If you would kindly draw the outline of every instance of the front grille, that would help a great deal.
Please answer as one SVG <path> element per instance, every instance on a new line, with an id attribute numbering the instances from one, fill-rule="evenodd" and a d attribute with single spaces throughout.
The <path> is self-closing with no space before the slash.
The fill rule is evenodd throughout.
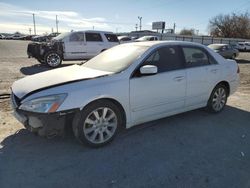
<path id="1" fill-rule="evenodd" d="M 27 54 L 30 56 L 34 57 L 38 57 L 40 54 L 40 44 L 36 43 L 29 43 L 27 49 Z"/>

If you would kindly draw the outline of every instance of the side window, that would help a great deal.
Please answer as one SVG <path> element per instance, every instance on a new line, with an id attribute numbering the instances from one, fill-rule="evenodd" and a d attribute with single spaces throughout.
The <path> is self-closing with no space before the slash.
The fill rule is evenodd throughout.
<path id="1" fill-rule="evenodd" d="M 98 33 L 85 33 L 87 43 L 88 42 L 98 42 L 103 41 L 101 35 Z"/>
<path id="2" fill-rule="evenodd" d="M 117 36 L 113 34 L 105 34 L 105 36 L 109 42 L 119 42 Z"/>
<path id="3" fill-rule="evenodd" d="M 183 51 L 186 63 L 186 67 L 196 67 L 200 66 L 209 65 L 209 60 L 207 54 L 200 49 L 199 48 L 187 47 L 183 47 Z"/>
<path id="4" fill-rule="evenodd" d="M 180 48 L 176 46 L 172 46 L 170 47 L 163 47 L 154 52 L 153 54 L 148 57 L 144 63 L 144 65 L 154 65 L 158 67 L 158 71 L 159 73 L 169 71 L 180 69 L 184 68 L 184 64 Z"/>
<path id="5" fill-rule="evenodd" d="M 69 41 L 71 42 L 84 41 L 84 33 L 72 33 L 70 36 Z"/>
<path id="6" fill-rule="evenodd" d="M 130 41 L 131 39 L 127 37 L 123 38 L 122 37 L 121 41 Z"/>

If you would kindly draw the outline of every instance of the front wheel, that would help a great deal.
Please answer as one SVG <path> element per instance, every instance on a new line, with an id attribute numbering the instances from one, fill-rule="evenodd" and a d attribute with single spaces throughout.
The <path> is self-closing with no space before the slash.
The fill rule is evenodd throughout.
<path id="1" fill-rule="evenodd" d="M 99 147 L 104 145 L 112 141 L 116 134 L 118 129 L 122 124 L 122 115 L 118 107 L 113 103 L 107 100 L 100 100 L 102 101 L 97 101 L 87 106 L 83 111 L 78 122 L 73 127 L 74 134 L 77 139 L 81 142 L 93 147 Z"/>
<path id="2" fill-rule="evenodd" d="M 45 56 L 45 63 L 49 66 L 53 68 L 57 67 L 61 64 L 62 60 L 61 56 L 56 52 L 48 52 Z"/>
<path id="3" fill-rule="evenodd" d="M 217 113 L 222 111 L 226 104 L 228 95 L 228 91 L 227 88 L 222 84 L 220 84 L 216 86 L 212 92 L 207 105 L 208 110 L 212 112 Z"/>

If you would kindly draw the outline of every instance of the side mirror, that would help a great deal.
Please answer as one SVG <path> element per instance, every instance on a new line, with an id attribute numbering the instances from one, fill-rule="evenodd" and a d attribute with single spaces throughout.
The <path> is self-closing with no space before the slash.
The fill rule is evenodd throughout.
<path id="1" fill-rule="evenodd" d="M 150 75 L 157 74 L 158 70 L 157 66 L 151 65 L 144 65 L 146 66 L 142 66 L 140 69 L 140 73 L 143 75 Z"/>

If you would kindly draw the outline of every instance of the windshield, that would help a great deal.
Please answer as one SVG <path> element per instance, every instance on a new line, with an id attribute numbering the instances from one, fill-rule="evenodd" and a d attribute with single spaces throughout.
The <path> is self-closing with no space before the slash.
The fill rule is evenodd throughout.
<path id="1" fill-rule="evenodd" d="M 88 61 L 84 64 L 82 66 L 94 69 L 116 73 L 124 70 L 128 67 L 138 58 L 149 48 L 148 46 L 130 45 L 119 45 L 105 51 Z"/>
<path id="2" fill-rule="evenodd" d="M 54 40 L 61 40 L 62 39 L 69 34 L 69 32 L 65 32 L 65 33 L 60 34 L 57 36 L 52 39 Z"/>
<path id="3" fill-rule="evenodd" d="M 221 45 L 212 45 L 214 44 L 208 46 L 208 47 L 214 50 L 218 50 L 222 48 L 223 47 L 225 46 Z"/>

